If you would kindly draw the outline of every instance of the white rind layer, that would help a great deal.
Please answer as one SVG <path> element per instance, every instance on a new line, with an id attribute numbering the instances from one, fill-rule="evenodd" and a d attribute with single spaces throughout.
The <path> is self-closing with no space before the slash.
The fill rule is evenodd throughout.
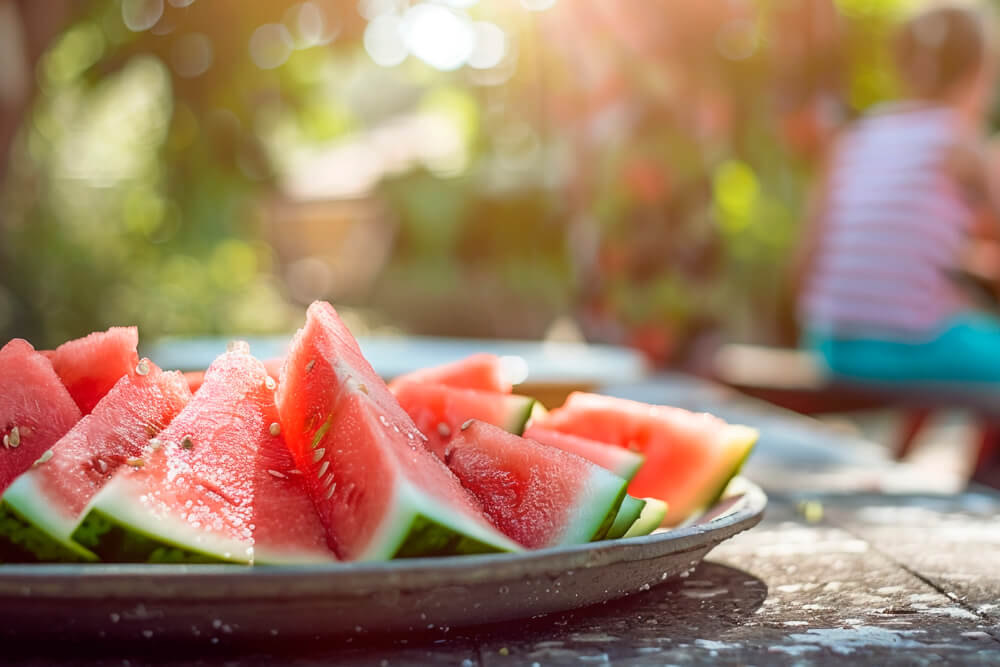
<path id="1" fill-rule="evenodd" d="M 207 555 L 226 561 L 238 563 L 250 563 L 253 559 L 252 541 L 225 537 L 199 527 L 195 528 L 185 521 L 168 513 L 156 511 L 142 500 L 143 490 L 129 488 L 135 486 L 128 477 L 118 474 L 93 499 L 83 515 L 94 509 L 137 533 L 179 548 Z"/>
<path id="2" fill-rule="evenodd" d="M 575 500 L 574 505 L 566 522 L 566 529 L 555 545 L 566 545 L 590 542 L 609 514 L 615 506 L 615 502 L 624 498 L 627 482 L 623 479 L 606 470 L 595 465 L 587 482 Z"/>
<path id="3" fill-rule="evenodd" d="M 57 509 L 57 505 L 46 498 L 30 471 L 15 479 L 3 494 L 3 499 L 22 517 L 47 534 L 55 541 L 88 560 L 97 560 L 96 555 L 72 540 L 71 536 L 78 523 L 78 517 L 64 514 Z"/>
<path id="4" fill-rule="evenodd" d="M 478 523 L 447 507 L 415 488 L 412 483 L 401 476 L 395 487 L 390 510 L 386 512 L 380 526 L 366 548 L 359 557 L 359 560 L 386 560 L 392 558 L 399 550 L 408 536 L 410 528 L 422 517 L 461 534 L 486 544 L 495 546 L 500 551 L 516 552 L 523 550 L 520 546 L 496 530 Z"/>

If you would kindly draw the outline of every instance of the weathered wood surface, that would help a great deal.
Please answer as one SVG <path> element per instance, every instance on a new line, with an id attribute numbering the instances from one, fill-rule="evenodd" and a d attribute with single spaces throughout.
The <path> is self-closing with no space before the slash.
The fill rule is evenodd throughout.
<path id="1" fill-rule="evenodd" d="M 685 387 L 689 407 L 713 410 L 751 422 L 757 413 L 764 434 L 757 462 L 749 476 L 775 492 L 761 525 L 721 545 L 689 575 L 618 602 L 523 622 L 415 636 L 330 640 L 291 644 L 229 645 L 164 645 L 155 641 L 130 645 L 6 645 L 3 664 L 48 665 L 63 657 L 77 664 L 138 665 L 149 663 L 187 665 L 440 665 L 471 666 L 616 664 L 621 665 L 814 665 L 837 664 L 917 665 L 934 663 L 1000 665 L 1000 495 L 988 493 L 948 496 L 870 494 L 899 470 L 802 420 L 788 421 L 758 405 L 722 400 L 709 389 Z M 644 388 L 643 400 L 681 403 L 675 384 Z"/>

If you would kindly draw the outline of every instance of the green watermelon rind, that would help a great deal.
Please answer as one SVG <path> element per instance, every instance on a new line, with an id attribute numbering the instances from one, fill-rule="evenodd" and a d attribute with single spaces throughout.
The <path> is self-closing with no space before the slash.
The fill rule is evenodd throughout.
<path id="1" fill-rule="evenodd" d="M 358 556 L 358 560 L 371 561 L 430 556 L 459 555 L 522 551 L 521 547 L 488 525 L 481 525 L 449 508 L 418 489 L 406 479 L 400 479 L 396 486 L 394 496 L 377 532 L 364 551 Z"/>
<path id="2" fill-rule="evenodd" d="M 729 456 L 733 459 L 732 465 L 725 469 L 725 473 L 719 476 L 719 481 L 711 487 L 711 491 L 705 494 L 703 502 L 695 504 L 694 508 L 685 521 L 690 521 L 696 518 L 717 503 L 723 496 L 732 479 L 737 476 L 754 449 L 759 438 L 759 431 L 751 427 L 741 425 L 731 424 L 726 427 L 725 436 L 728 441 L 727 447 Z"/>
<path id="3" fill-rule="evenodd" d="M 59 513 L 54 504 L 49 503 L 29 471 L 16 479 L 5 491 L 0 502 L 0 552 L 5 561 L 19 557 L 26 560 L 72 562 L 92 562 L 98 560 L 98 556 L 70 538 L 77 523 L 76 517 L 67 517 Z"/>
<path id="4" fill-rule="evenodd" d="M 118 477 L 105 486 L 93 499 L 71 538 L 96 553 L 102 560 L 114 562 L 183 563 L 225 563 L 248 564 L 252 559 L 252 546 L 250 541 L 222 538 L 200 528 L 196 528 L 178 518 L 153 512 L 128 490 L 128 478 Z"/>
<path id="5" fill-rule="evenodd" d="M 646 502 L 638 518 L 633 522 L 622 536 L 622 538 L 628 538 L 648 535 L 658 528 L 662 523 L 667 514 L 669 508 L 664 501 L 654 498 L 643 498 Z"/>
<path id="6" fill-rule="evenodd" d="M 122 522 L 118 518 L 104 513 L 99 510 L 93 509 L 87 513 L 74 533 L 74 538 L 91 546 L 105 561 L 112 562 L 170 563 L 209 563 L 207 564 L 242 562 L 222 559 L 216 555 L 192 550 L 148 534 Z"/>
<path id="7" fill-rule="evenodd" d="M 517 394 L 501 395 L 507 415 L 499 425 L 505 430 L 516 435 L 522 435 L 528 423 L 535 411 L 535 406 L 540 405 L 537 400 L 531 397 Z"/>
<path id="8" fill-rule="evenodd" d="M 612 526 L 627 492 L 627 481 L 602 468 L 595 465 L 591 474 L 591 479 L 585 484 L 583 494 L 576 499 L 575 507 L 571 511 L 566 529 L 558 542 L 549 546 L 560 546 L 585 543 L 602 539 Z"/>
<path id="9" fill-rule="evenodd" d="M 549 411 L 541 402 L 536 400 L 532 406 L 529 416 L 528 422 L 525 425 L 526 428 L 536 421 L 542 421 L 549 412 Z"/>
<path id="10" fill-rule="evenodd" d="M 633 497 L 627 494 L 621 504 L 614 521 L 604 537 L 604 539 L 616 539 L 624 536 L 629 529 L 640 516 L 647 502 L 645 499 Z"/>

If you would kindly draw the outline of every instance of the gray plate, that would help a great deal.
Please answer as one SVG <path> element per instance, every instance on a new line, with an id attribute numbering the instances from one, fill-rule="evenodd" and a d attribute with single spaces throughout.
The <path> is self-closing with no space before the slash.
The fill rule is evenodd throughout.
<path id="1" fill-rule="evenodd" d="M 761 518 L 767 501 L 762 489 L 738 477 L 730 487 L 730 495 L 691 525 L 642 537 L 515 554 L 415 559 L 379 563 L 251 568 L 223 565 L 0 565 L 0 636 L 8 638 L 78 638 L 227 640 L 305 637 L 423 631 L 533 617 L 615 599 L 646 590 L 693 568 L 715 545 L 755 525 Z"/>

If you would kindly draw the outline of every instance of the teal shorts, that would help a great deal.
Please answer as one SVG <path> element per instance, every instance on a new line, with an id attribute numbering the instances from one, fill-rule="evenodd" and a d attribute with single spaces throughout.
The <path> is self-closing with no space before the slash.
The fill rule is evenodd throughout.
<path id="1" fill-rule="evenodd" d="M 939 334 L 927 342 L 913 343 L 871 338 L 847 338 L 826 336 L 813 332 L 808 335 L 808 346 L 822 357 L 833 374 L 850 378 L 887 382 L 1000 383 L 1000 317 L 984 313 L 968 312 L 955 317 L 944 325 Z"/>

